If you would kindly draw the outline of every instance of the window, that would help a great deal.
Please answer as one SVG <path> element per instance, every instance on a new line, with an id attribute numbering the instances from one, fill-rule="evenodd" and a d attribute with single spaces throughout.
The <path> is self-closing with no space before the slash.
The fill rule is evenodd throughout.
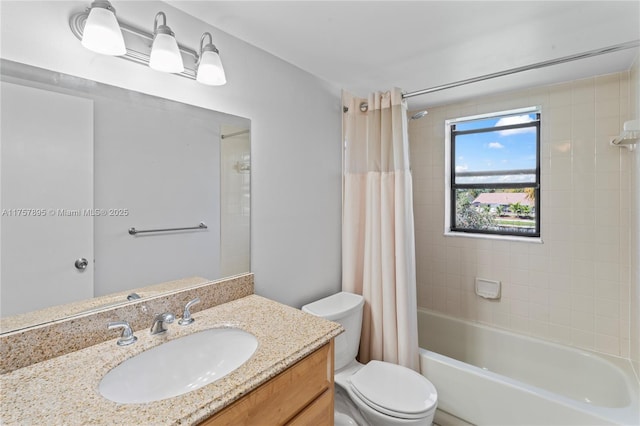
<path id="1" fill-rule="evenodd" d="M 447 231 L 457 233 L 489 234 L 525 237 L 540 237 L 540 110 L 536 108 L 522 109 L 446 121 L 448 141 L 448 212 Z"/>

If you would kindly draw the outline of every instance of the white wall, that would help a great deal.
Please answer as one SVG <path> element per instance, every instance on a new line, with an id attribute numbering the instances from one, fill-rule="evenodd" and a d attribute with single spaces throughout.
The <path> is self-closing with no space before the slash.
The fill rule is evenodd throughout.
<path id="1" fill-rule="evenodd" d="M 101 296 L 130 289 L 193 276 L 213 279 L 220 277 L 220 150 L 219 142 L 220 119 L 217 115 L 199 108 L 167 106 L 156 100 L 106 99 L 98 97 L 95 101 L 95 125 L 94 204 L 97 209 L 127 209 L 126 212 L 96 217 L 94 221 L 95 249 L 94 296 Z M 208 225 L 207 230 L 130 235 L 127 231 L 131 226 L 139 230 L 198 226 L 201 221 Z"/>
<path id="2" fill-rule="evenodd" d="M 296 306 L 340 289 L 340 224 L 341 198 L 340 181 L 341 169 L 340 136 L 341 110 L 339 89 L 267 53 L 213 28 L 161 2 L 147 1 L 113 2 L 120 20 L 151 31 L 156 12 L 162 10 L 167 14 L 168 23 L 182 44 L 195 49 L 203 32 L 210 31 L 221 54 L 228 80 L 227 86 L 209 87 L 177 76 L 159 73 L 140 65 L 116 58 L 98 55 L 84 49 L 68 28 L 69 15 L 88 7 L 91 2 L 23 2 L 1 1 L 0 6 L 2 36 L 0 54 L 4 58 L 170 99 L 249 118 L 252 123 L 252 270 L 255 274 L 256 293 Z"/>
<path id="3" fill-rule="evenodd" d="M 419 305 L 461 317 L 571 345 L 630 358 L 630 257 L 631 179 L 629 171 L 633 154 L 624 149 L 609 146 L 610 139 L 619 133 L 623 122 L 630 118 L 630 72 L 622 72 L 527 90 L 474 99 L 467 102 L 430 109 L 429 115 L 410 124 L 411 159 L 414 178 L 418 295 Z M 444 222 L 444 120 L 459 117 L 537 105 L 542 106 L 541 125 L 541 223 L 543 244 L 443 236 Z M 488 301 L 475 295 L 473 285 L 475 276 L 502 281 L 503 291 L 501 301 Z"/>

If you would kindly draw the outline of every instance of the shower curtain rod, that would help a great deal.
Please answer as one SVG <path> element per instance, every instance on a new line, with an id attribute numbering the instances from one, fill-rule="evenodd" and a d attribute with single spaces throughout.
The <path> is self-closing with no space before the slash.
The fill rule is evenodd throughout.
<path id="1" fill-rule="evenodd" d="M 567 56 L 524 66 L 514 68 L 494 73 L 484 75 L 429 88 L 416 91 L 403 93 L 402 98 L 404 99 L 431 93 L 461 86 L 526 71 L 533 70 L 583 59 L 628 49 L 640 46 L 640 40 L 636 40 L 622 43 L 607 47 Z"/>
<path id="2" fill-rule="evenodd" d="M 240 135 L 245 134 L 250 132 L 249 128 L 244 130 L 238 131 L 233 133 L 225 134 L 221 135 L 221 139 L 223 139 Z"/>

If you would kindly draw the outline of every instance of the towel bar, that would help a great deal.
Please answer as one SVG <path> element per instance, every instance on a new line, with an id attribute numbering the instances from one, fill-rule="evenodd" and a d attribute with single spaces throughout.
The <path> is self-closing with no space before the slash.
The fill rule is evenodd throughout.
<path id="1" fill-rule="evenodd" d="M 134 227 L 129 228 L 128 232 L 130 235 L 134 235 L 144 233 L 162 232 L 177 231 L 187 230 L 208 229 L 207 225 L 202 221 L 198 226 L 191 227 L 173 228 L 154 229 L 144 230 L 138 230 Z"/>

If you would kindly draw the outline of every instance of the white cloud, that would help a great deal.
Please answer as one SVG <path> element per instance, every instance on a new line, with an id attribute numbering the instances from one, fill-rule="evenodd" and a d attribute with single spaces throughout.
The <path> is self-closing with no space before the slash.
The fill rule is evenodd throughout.
<path id="1" fill-rule="evenodd" d="M 495 127 L 518 124 L 527 123 L 534 121 L 535 120 L 528 115 L 519 115 L 515 116 L 510 116 L 501 118 L 495 125 Z M 535 127 L 528 127 L 526 128 L 512 129 L 499 131 L 500 136 L 505 136 L 514 134 L 535 132 Z"/>
<path id="2" fill-rule="evenodd" d="M 455 167 L 455 172 L 458 173 L 463 172 L 468 170 L 468 165 L 464 164 L 465 165 L 460 165 Z"/>
<path id="3" fill-rule="evenodd" d="M 502 117 L 495 125 L 496 127 L 501 126 L 519 124 L 528 123 L 533 121 L 533 117 L 532 119 L 529 115 L 516 115 L 514 116 Z"/>
<path id="4" fill-rule="evenodd" d="M 503 145 L 498 142 L 492 142 L 488 144 L 488 147 L 491 149 L 500 149 L 504 148 L 504 145 Z"/>

